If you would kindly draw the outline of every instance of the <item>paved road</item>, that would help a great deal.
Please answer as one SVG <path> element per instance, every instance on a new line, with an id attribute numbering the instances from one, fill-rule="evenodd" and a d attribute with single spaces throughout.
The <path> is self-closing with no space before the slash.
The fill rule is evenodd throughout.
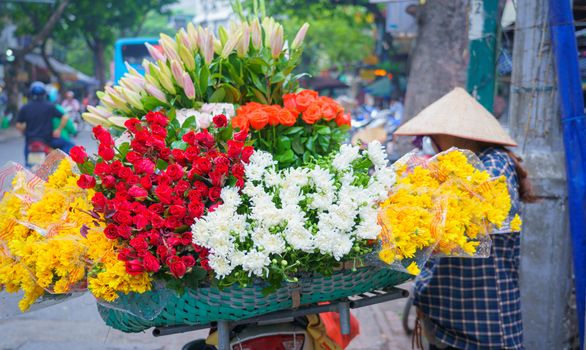
<path id="1" fill-rule="evenodd" d="M 0 350 L 154 350 L 178 350 L 188 341 L 206 336 L 207 332 L 201 331 L 156 338 L 149 333 L 127 334 L 111 329 L 104 325 L 96 309 L 95 301 L 88 293 L 75 299 L 43 309 L 8 319 L 0 319 Z M 353 342 L 349 348 L 355 350 L 411 350 L 411 341 L 402 331 L 400 317 L 405 300 L 397 300 L 353 311 L 360 321 L 361 333 Z M 0 165 L 10 160 L 19 162 L 23 161 L 22 150 L 24 146 L 24 140 L 13 132 L 9 134 L 0 134 Z M 86 147 L 90 153 L 97 150 L 89 132 L 80 133 L 75 142 Z"/>

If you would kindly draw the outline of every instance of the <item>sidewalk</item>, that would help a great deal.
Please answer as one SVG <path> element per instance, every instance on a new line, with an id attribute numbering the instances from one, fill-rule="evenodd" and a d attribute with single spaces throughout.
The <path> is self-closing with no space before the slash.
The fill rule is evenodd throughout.
<path id="1" fill-rule="evenodd" d="M 0 129 L 0 143 L 4 143 L 17 138 L 22 137 L 22 136 L 21 132 L 16 129 L 17 128 L 10 126 L 12 127 L 10 127 L 6 129 Z"/>

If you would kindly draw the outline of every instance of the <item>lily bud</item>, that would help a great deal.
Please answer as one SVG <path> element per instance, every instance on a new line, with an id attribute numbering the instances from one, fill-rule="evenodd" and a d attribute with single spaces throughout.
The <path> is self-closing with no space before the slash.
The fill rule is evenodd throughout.
<path id="1" fill-rule="evenodd" d="M 150 84 L 158 88 L 160 88 L 160 86 L 158 80 L 152 75 L 145 75 L 145 80 L 147 84 Z M 145 88 L 146 90 L 146 87 Z"/>
<path id="2" fill-rule="evenodd" d="M 275 58 L 279 57 L 282 51 L 284 42 L 284 37 L 283 28 L 281 25 L 277 25 L 275 30 L 271 38 L 271 46 L 270 44 L 271 49 L 272 57 Z"/>
<path id="3" fill-rule="evenodd" d="M 96 107 L 87 105 L 87 109 L 89 112 L 101 117 L 106 118 L 110 117 L 112 115 L 108 112 L 107 108 L 106 110 L 103 106 L 96 106 Z"/>
<path id="4" fill-rule="evenodd" d="M 197 31 L 197 40 L 199 48 L 202 49 L 206 46 L 206 41 L 208 37 L 208 35 L 207 30 L 205 30 L 200 26 L 198 26 Z"/>
<path id="5" fill-rule="evenodd" d="M 303 42 L 310 24 L 304 23 L 302 27 L 301 27 L 296 35 L 296 36 L 291 45 L 291 49 L 295 50 L 296 49 L 300 47 Z"/>
<path id="6" fill-rule="evenodd" d="M 116 95 L 110 95 L 111 100 L 112 100 L 115 105 L 116 108 L 125 113 L 131 113 L 131 111 L 128 107 L 125 100 L 122 98 Z"/>
<path id="7" fill-rule="evenodd" d="M 180 86 L 182 86 L 183 79 L 183 75 L 184 71 L 181 65 L 178 61 L 172 59 L 171 64 L 171 69 L 173 76 L 175 80 L 178 84 Z"/>
<path id="8" fill-rule="evenodd" d="M 145 68 L 145 74 L 151 74 L 150 69 L 150 61 L 144 58 L 141 64 L 143 68 L 144 70 Z"/>
<path id="9" fill-rule="evenodd" d="M 257 18 L 255 18 L 252 22 L 250 26 L 251 35 L 252 39 L 252 44 L 255 49 L 258 50 L 261 48 L 262 42 L 262 33 L 261 29 L 260 24 Z"/>
<path id="10" fill-rule="evenodd" d="M 158 100 L 164 103 L 168 103 L 167 102 L 165 94 L 154 85 L 149 83 L 147 83 L 145 87 L 145 89 L 149 94 L 150 95 L 154 97 Z"/>
<path id="11" fill-rule="evenodd" d="M 181 46 L 183 46 L 187 48 L 191 51 L 195 50 L 194 49 L 193 44 L 189 38 L 189 36 L 187 32 L 182 28 L 177 34 L 177 42 L 178 48 L 177 52 L 179 53 Z"/>
<path id="12" fill-rule="evenodd" d="M 236 34 L 238 35 L 232 35 L 228 40 L 224 46 L 221 53 L 221 57 L 223 58 L 227 58 L 234 49 L 240 40 L 241 34 Z"/>
<path id="13" fill-rule="evenodd" d="M 195 68 L 195 59 L 194 57 L 188 48 L 183 45 L 179 47 L 179 54 L 183 62 L 188 70 L 193 71 Z"/>
<path id="14" fill-rule="evenodd" d="M 243 22 L 242 27 L 242 33 L 236 49 L 239 57 L 244 57 L 247 53 L 249 48 L 250 42 L 250 28 L 248 24 Z"/>
<path id="15" fill-rule="evenodd" d="M 199 37 L 198 32 L 193 24 L 190 21 L 187 26 L 187 32 L 189 40 L 192 42 L 193 48 L 192 50 L 195 51 L 198 49 L 198 46 L 201 47 L 201 45 L 199 45 Z"/>
<path id="16" fill-rule="evenodd" d="M 166 59 L 165 55 L 156 48 L 150 44 L 149 43 L 145 43 L 145 45 L 147 48 L 151 57 L 155 60 L 161 60 L 165 63 Z"/>
<path id="17" fill-rule="evenodd" d="M 195 87 L 193 82 L 189 74 L 185 72 L 183 72 L 182 81 L 182 83 L 186 97 L 187 97 L 191 100 L 195 99 Z"/>
<path id="18" fill-rule="evenodd" d="M 149 74 L 156 79 L 158 79 L 161 74 L 162 74 L 160 70 L 154 63 L 151 62 L 150 61 L 148 66 L 149 68 Z"/>
<path id="19" fill-rule="evenodd" d="M 219 26 L 218 29 L 218 34 L 222 47 L 225 45 L 228 40 L 229 36 L 227 31 L 226 30 L 223 26 Z"/>
<path id="20" fill-rule="evenodd" d="M 127 62 L 125 62 L 125 65 L 130 75 L 136 77 L 142 77 L 142 75 Z"/>
<path id="21" fill-rule="evenodd" d="M 204 57 L 204 62 L 209 65 L 213 59 L 214 55 L 214 39 L 213 34 L 209 33 L 208 33 L 203 41 L 204 42 L 204 46 L 202 48 L 202 53 Z"/>
<path id="22" fill-rule="evenodd" d="M 165 34 L 161 34 L 160 37 L 160 41 L 159 41 L 163 49 L 164 54 L 170 59 L 180 60 L 179 56 L 177 52 L 177 44 L 172 38 Z"/>
<path id="23" fill-rule="evenodd" d="M 140 100 L 142 100 L 141 99 L 140 95 L 130 90 L 124 88 L 123 93 L 126 98 L 126 100 L 130 105 L 139 110 L 143 110 L 144 107 Z"/>
<path id="24" fill-rule="evenodd" d="M 108 111 L 112 112 L 117 108 L 116 105 L 113 100 L 112 100 L 110 95 L 106 94 L 105 94 L 100 97 L 99 97 L 101 102 Z"/>
<path id="25" fill-rule="evenodd" d="M 220 40 L 214 38 L 213 41 L 213 51 L 218 55 L 220 55 L 223 49 L 223 46 Z"/>
<path id="26" fill-rule="evenodd" d="M 265 35 L 264 45 L 267 47 L 270 47 L 270 39 L 274 34 L 275 29 L 274 27 L 274 23 L 273 19 L 269 17 L 265 17 L 263 20 L 262 25 Z"/>
<path id="27" fill-rule="evenodd" d="M 106 119 L 98 115 L 92 113 L 86 112 L 82 114 L 82 118 L 91 125 L 94 126 L 100 125 L 106 127 L 110 127 L 111 123 Z"/>
<path id="28" fill-rule="evenodd" d="M 158 78 L 159 84 L 161 87 L 171 94 L 176 94 L 176 90 L 172 81 L 171 80 L 171 74 L 161 74 Z"/>

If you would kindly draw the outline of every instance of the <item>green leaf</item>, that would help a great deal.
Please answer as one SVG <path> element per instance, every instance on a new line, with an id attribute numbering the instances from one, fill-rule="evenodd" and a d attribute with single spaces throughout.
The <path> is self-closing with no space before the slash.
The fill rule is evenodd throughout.
<path id="1" fill-rule="evenodd" d="M 285 75 L 281 72 L 279 72 L 272 77 L 271 82 L 273 84 L 281 82 L 285 80 Z"/>
<path id="2" fill-rule="evenodd" d="M 197 288 L 199 285 L 207 276 L 208 275 L 206 270 L 200 267 L 193 267 L 191 272 L 187 273 L 183 278 L 185 282 L 185 286 L 189 288 Z"/>
<path id="3" fill-rule="evenodd" d="M 318 134 L 323 135 L 329 135 L 331 134 L 331 130 L 328 126 L 324 126 L 320 125 L 318 129 L 316 126 L 316 130 Z"/>
<path id="4" fill-rule="evenodd" d="M 286 135 L 292 135 L 300 132 L 303 131 L 304 128 L 300 126 L 292 126 L 294 127 L 290 127 L 286 128 L 284 132 L 282 132 Z"/>
<path id="5" fill-rule="evenodd" d="M 300 155 L 304 153 L 305 149 L 305 148 L 299 137 L 296 137 L 292 142 L 292 148 L 294 151 L 296 153 Z"/>
<path id="6" fill-rule="evenodd" d="M 308 163 L 311 160 L 312 156 L 310 152 L 305 152 L 303 155 L 303 161 L 304 163 Z"/>
<path id="7" fill-rule="evenodd" d="M 226 94 L 225 90 L 221 87 L 215 91 L 209 99 L 209 102 L 212 103 L 218 103 L 223 102 L 226 95 Z"/>
<path id="8" fill-rule="evenodd" d="M 295 160 L 295 155 L 291 149 L 289 149 L 281 153 L 277 153 L 275 156 L 275 159 L 280 163 L 289 163 Z"/>
<path id="9" fill-rule="evenodd" d="M 209 85 L 209 72 L 206 66 L 203 66 L 199 74 L 199 79 L 200 96 L 203 96 Z"/>
<path id="10" fill-rule="evenodd" d="M 183 123 L 181 127 L 183 129 L 192 129 L 196 127 L 196 125 L 197 125 L 195 116 L 189 116 Z"/>
<path id="11" fill-rule="evenodd" d="M 252 73 L 250 76 L 253 83 L 256 88 L 264 94 L 266 93 L 266 85 L 262 83 L 262 82 L 256 74 Z"/>
<path id="12" fill-rule="evenodd" d="M 186 150 L 186 149 L 188 146 L 188 144 L 181 140 L 178 140 L 171 143 L 171 149 L 177 149 Z"/>
<path id="13" fill-rule="evenodd" d="M 154 109 L 163 105 L 163 103 L 154 97 L 152 96 L 146 96 L 141 99 L 141 103 L 142 103 L 145 109 L 145 110 L 150 111 L 154 110 Z"/>
<path id="14" fill-rule="evenodd" d="M 118 148 L 119 154 L 120 152 L 120 157 L 121 159 L 125 159 L 126 156 L 129 151 L 130 147 L 130 144 L 127 142 L 123 142 Z"/>
<path id="15" fill-rule="evenodd" d="M 313 138 L 309 138 L 306 143 L 305 145 L 306 147 L 310 152 L 315 154 L 316 150 L 315 149 L 315 145 L 314 143 L 315 139 Z"/>
<path id="16" fill-rule="evenodd" d="M 292 143 L 290 138 L 286 136 L 282 136 L 277 138 L 277 148 L 278 153 L 283 153 L 287 151 L 287 150 L 291 150 L 292 146 Z"/>
<path id="17" fill-rule="evenodd" d="M 264 104 L 268 104 L 268 102 L 265 96 L 260 91 L 256 89 L 252 89 L 253 92 L 255 96 L 259 101 L 260 103 Z"/>
<path id="18" fill-rule="evenodd" d="M 156 163 L 156 168 L 160 170 L 164 170 L 168 167 L 168 163 L 161 159 L 158 159 Z"/>

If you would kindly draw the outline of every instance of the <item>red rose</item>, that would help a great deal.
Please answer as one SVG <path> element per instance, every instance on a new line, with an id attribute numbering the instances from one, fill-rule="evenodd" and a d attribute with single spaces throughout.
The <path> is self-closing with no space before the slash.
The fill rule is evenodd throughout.
<path id="1" fill-rule="evenodd" d="M 247 146 L 243 148 L 242 153 L 242 161 L 246 163 L 249 163 L 250 156 L 254 153 L 254 148 L 251 146 Z"/>
<path id="2" fill-rule="evenodd" d="M 129 225 L 132 224 L 132 217 L 128 211 L 120 211 L 120 210 L 114 214 L 113 218 L 117 223 L 125 225 Z"/>
<path id="3" fill-rule="evenodd" d="M 107 175 L 102 178 L 102 185 L 106 188 L 112 188 L 115 186 L 116 182 L 115 176 Z"/>
<path id="4" fill-rule="evenodd" d="M 157 255 L 158 255 L 161 260 L 165 260 L 168 257 L 169 253 L 169 249 L 163 245 L 159 245 L 156 250 Z"/>
<path id="5" fill-rule="evenodd" d="M 134 118 L 129 118 L 131 119 L 126 120 L 124 124 L 126 128 L 130 131 L 134 133 L 138 130 L 138 125 L 140 125 L 140 121 L 138 119 Z"/>
<path id="6" fill-rule="evenodd" d="M 238 179 L 242 179 L 243 178 L 245 173 L 245 169 L 242 163 L 237 163 L 233 165 L 231 169 L 232 175 Z"/>
<path id="7" fill-rule="evenodd" d="M 192 244 L 192 241 L 193 237 L 191 232 L 186 232 L 181 235 L 182 244 L 187 246 L 188 245 Z"/>
<path id="8" fill-rule="evenodd" d="M 95 178 L 91 176 L 86 174 L 82 174 L 79 179 L 78 178 L 77 184 L 80 188 L 87 189 L 95 188 L 96 182 Z"/>
<path id="9" fill-rule="evenodd" d="M 201 175 L 205 175 L 209 173 L 212 167 L 211 161 L 208 158 L 204 157 L 200 157 L 195 161 L 194 165 L 194 169 L 195 169 L 197 174 Z"/>
<path id="10" fill-rule="evenodd" d="M 204 207 L 203 203 L 199 202 L 190 202 L 188 206 L 189 215 L 194 218 L 199 218 L 203 215 L 205 207 Z"/>
<path id="11" fill-rule="evenodd" d="M 167 131 L 164 127 L 156 125 L 155 125 L 151 127 L 152 134 L 155 135 L 165 137 L 167 136 Z"/>
<path id="12" fill-rule="evenodd" d="M 221 114 L 213 117 L 213 122 L 217 128 L 222 128 L 227 126 L 228 122 L 227 118 L 225 115 Z"/>
<path id="13" fill-rule="evenodd" d="M 213 212 L 218 208 L 221 203 L 222 202 L 217 202 L 215 203 L 208 208 L 209 213 L 210 212 Z"/>
<path id="14" fill-rule="evenodd" d="M 228 149 L 227 153 L 229 158 L 233 159 L 237 157 L 241 154 L 242 151 L 244 146 L 244 142 L 239 141 L 229 140 L 228 142 L 227 140 Z"/>
<path id="15" fill-rule="evenodd" d="M 245 188 L 244 187 L 244 180 L 242 178 L 238 178 L 235 184 L 235 185 L 241 189 Z"/>
<path id="16" fill-rule="evenodd" d="M 146 215 L 138 214 L 133 217 L 133 223 L 136 228 L 140 230 L 144 230 L 150 223 L 150 221 Z"/>
<path id="17" fill-rule="evenodd" d="M 194 257 L 190 255 L 185 256 L 181 257 L 182 262 L 189 268 L 189 267 L 193 267 L 195 265 L 195 261 L 196 262 Z"/>
<path id="18" fill-rule="evenodd" d="M 164 228 L 165 224 L 165 221 L 161 216 L 157 215 L 152 215 L 151 218 L 151 226 L 156 229 L 159 229 Z"/>
<path id="19" fill-rule="evenodd" d="M 132 247 L 138 251 L 140 250 L 144 250 L 148 249 L 149 246 L 145 239 L 142 237 L 136 237 L 132 239 L 131 239 L 129 243 L 131 247 Z"/>
<path id="20" fill-rule="evenodd" d="M 187 269 L 185 264 L 183 261 L 179 260 L 179 261 L 172 262 L 169 266 L 171 273 L 177 278 L 182 278 L 185 274 Z"/>
<path id="21" fill-rule="evenodd" d="M 143 188 L 139 186 L 135 185 L 132 185 L 128 191 L 128 194 L 136 199 L 140 201 L 146 199 L 147 195 L 148 197 L 148 192 Z"/>
<path id="22" fill-rule="evenodd" d="M 98 162 L 100 163 L 96 163 L 94 170 L 94 174 L 100 176 L 105 174 L 109 174 L 111 171 L 111 167 L 105 162 Z"/>
<path id="23" fill-rule="evenodd" d="M 144 176 L 140 178 L 140 182 L 141 186 L 147 190 L 150 190 L 152 187 L 152 182 L 150 176 Z"/>
<path id="24" fill-rule="evenodd" d="M 196 133 L 195 138 L 198 143 L 208 148 L 212 147 L 215 143 L 215 140 L 213 136 L 206 130 Z"/>
<path id="25" fill-rule="evenodd" d="M 143 257 L 143 261 L 145 269 L 150 272 L 157 272 L 160 268 L 160 264 L 156 258 L 152 255 L 152 254 L 148 253 Z"/>
<path id="26" fill-rule="evenodd" d="M 131 260 L 126 262 L 126 271 L 131 275 L 138 275 L 144 272 L 146 270 L 145 269 L 142 262 L 138 260 Z"/>
<path id="27" fill-rule="evenodd" d="M 125 261 L 127 261 L 133 258 L 134 258 L 135 254 L 134 255 L 131 249 L 126 247 L 121 249 L 118 254 L 118 260 Z"/>
<path id="28" fill-rule="evenodd" d="M 149 207 L 149 211 L 153 212 L 151 213 L 159 214 L 163 213 L 164 209 L 163 205 L 160 203 L 154 203 L 156 204 L 151 204 Z"/>
<path id="29" fill-rule="evenodd" d="M 107 199 L 104 195 L 104 194 L 100 192 L 96 192 L 92 198 L 92 203 L 95 209 L 99 211 L 104 211 L 108 200 Z"/>
<path id="30" fill-rule="evenodd" d="M 97 136 L 97 138 L 100 144 L 101 145 L 110 147 L 114 145 L 114 142 L 112 137 L 109 132 L 106 131 Z"/>
<path id="31" fill-rule="evenodd" d="M 118 171 L 118 176 L 122 179 L 126 181 L 128 181 L 128 179 L 134 175 L 134 173 L 131 168 L 123 167 Z"/>
<path id="32" fill-rule="evenodd" d="M 172 188 L 166 185 L 160 185 L 156 188 L 155 192 L 162 204 L 170 204 L 172 199 L 171 197 L 172 195 Z"/>
<path id="33" fill-rule="evenodd" d="M 221 186 L 224 178 L 223 174 L 217 171 L 214 171 L 209 173 L 209 177 L 211 181 L 213 186 Z"/>
<path id="34" fill-rule="evenodd" d="M 150 112 L 149 111 L 145 117 L 148 123 L 150 124 L 162 126 L 166 126 L 167 125 L 169 121 L 168 119 L 163 113 L 159 112 L 154 112 Z"/>
<path id="35" fill-rule="evenodd" d="M 158 185 L 162 185 L 171 186 L 172 182 L 173 182 L 172 180 L 167 174 L 163 173 L 156 178 L 157 182 Z"/>
<path id="36" fill-rule="evenodd" d="M 214 202 L 218 200 L 220 198 L 221 192 L 221 188 L 219 187 L 213 187 L 209 190 L 209 194 L 208 194 L 210 201 Z"/>
<path id="37" fill-rule="evenodd" d="M 178 149 L 173 149 L 171 152 L 171 154 L 174 160 L 180 163 L 183 163 L 185 160 L 186 159 L 184 150 Z"/>
<path id="38" fill-rule="evenodd" d="M 188 160 L 193 162 L 195 160 L 199 157 L 200 151 L 200 149 L 196 146 L 191 146 L 187 148 L 185 152 L 185 156 Z"/>
<path id="39" fill-rule="evenodd" d="M 145 158 L 140 158 L 131 163 L 133 163 L 135 171 L 139 174 L 145 173 L 146 174 L 153 174 L 155 170 L 155 166 L 154 162 L 149 159 Z"/>
<path id="40" fill-rule="evenodd" d="M 112 224 L 108 224 L 104 230 L 104 233 L 106 237 L 113 240 L 118 238 L 118 230 L 116 225 Z"/>
<path id="41" fill-rule="evenodd" d="M 110 164 L 110 169 L 112 174 L 116 174 L 122 169 L 123 165 L 121 161 L 117 160 Z"/>
<path id="42" fill-rule="evenodd" d="M 179 180 L 175 187 L 175 191 L 178 195 L 183 196 L 184 194 L 191 186 L 188 181 L 183 180 Z"/>
<path id="43" fill-rule="evenodd" d="M 173 216 L 180 218 L 183 218 L 185 215 L 187 210 L 186 209 L 184 206 L 177 205 L 173 205 L 169 207 L 169 213 Z"/>
<path id="44" fill-rule="evenodd" d="M 96 139 L 99 139 L 100 135 L 105 134 L 103 133 L 108 133 L 108 132 L 103 126 L 99 125 L 97 126 L 95 126 L 92 130 L 93 134 Z"/>
<path id="45" fill-rule="evenodd" d="M 153 136 L 147 141 L 147 145 L 151 145 L 153 147 L 158 150 L 162 150 L 164 149 L 166 145 L 164 137 L 158 137 L 158 134 L 155 138 L 155 135 L 151 135 Z"/>
<path id="46" fill-rule="evenodd" d="M 243 142 L 246 141 L 246 140 L 248 136 L 248 132 L 246 130 L 242 130 L 233 134 L 233 138 L 235 141 L 239 141 Z"/>
<path id="47" fill-rule="evenodd" d="M 126 225 L 122 225 L 118 227 L 118 236 L 125 239 L 129 239 L 131 237 L 132 233 L 131 227 Z"/>
<path id="48" fill-rule="evenodd" d="M 180 165 L 176 164 L 172 164 L 167 167 L 166 173 L 169 177 L 175 181 L 176 181 L 180 180 L 183 176 L 184 175 L 184 171 L 182 167 Z"/>
<path id="49" fill-rule="evenodd" d="M 170 237 L 166 239 L 167 244 L 173 247 L 177 246 L 182 245 L 181 239 L 179 237 L 173 236 L 174 237 Z"/>
<path id="50" fill-rule="evenodd" d="M 194 131 L 190 131 L 183 135 L 182 140 L 188 144 L 192 146 L 194 146 L 196 142 L 195 136 L 195 132 Z"/>
<path id="51" fill-rule="evenodd" d="M 74 162 L 78 164 L 82 164 L 86 161 L 88 157 L 84 147 L 82 146 L 75 146 L 69 152 L 70 156 Z"/>

